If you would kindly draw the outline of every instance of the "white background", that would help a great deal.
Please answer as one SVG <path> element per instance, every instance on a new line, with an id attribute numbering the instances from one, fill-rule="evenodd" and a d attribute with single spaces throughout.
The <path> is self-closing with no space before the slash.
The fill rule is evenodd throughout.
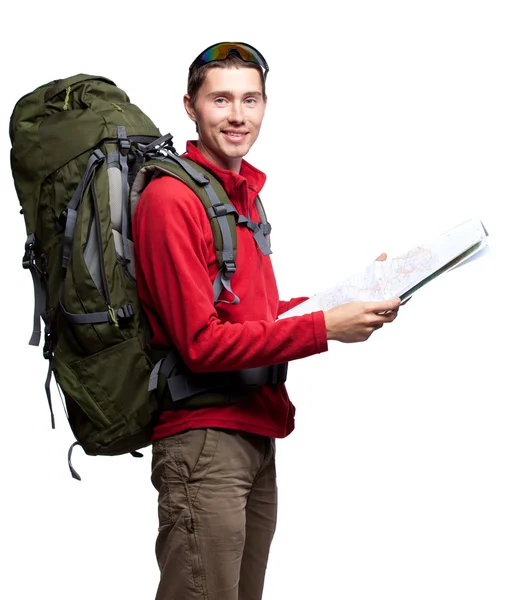
<path id="1" fill-rule="evenodd" d="M 529 599 L 529 459 L 527 259 L 525 249 L 529 153 L 528 16 L 525 2 L 483 0 L 327 2 L 206 2 L 9 3 L 1 15 L 2 70 L 0 167 L 2 192 L 1 362 L 2 402 L 0 525 L 1 599 L 144 600 L 154 597 L 158 574 L 153 550 L 157 530 L 156 495 L 150 483 L 150 450 L 142 461 L 130 457 L 90 458 L 77 448 L 73 460 L 83 482 L 71 479 L 65 455 L 73 439 L 55 392 L 57 430 L 51 431 L 43 386 L 47 368 L 39 349 L 27 346 L 32 326 L 33 294 L 30 274 L 21 268 L 25 231 L 9 167 L 8 119 L 18 98 L 45 82 L 83 72 L 111 77 L 164 131 L 173 133 L 178 151 L 195 132 L 182 107 L 188 65 L 200 51 L 217 41 L 247 41 L 261 50 L 269 62 L 269 102 L 261 137 L 247 158 L 269 175 L 262 197 L 273 226 L 274 265 L 282 297 L 311 295 L 374 259 L 382 250 L 393 256 L 475 214 L 490 231 L 490 255 L 441 277 L 415 295 L 395 323 L 374 334 L 366 344 L 330 344 L 330 352 L 291 364 L 288 389 L 297 409 L 297 431 L 278 443 L 279 522 L 269 564 L 264 600 Z"/>

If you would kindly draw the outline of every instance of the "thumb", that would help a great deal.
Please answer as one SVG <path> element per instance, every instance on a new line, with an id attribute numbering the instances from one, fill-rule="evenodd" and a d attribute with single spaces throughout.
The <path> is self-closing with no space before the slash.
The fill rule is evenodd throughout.
<path id="1" fill-rule="evenodd" d="M 385 261 L 387 259 L 387 255 L 385 252 L 381 254 L 374 260 L 377 261 Z"/>

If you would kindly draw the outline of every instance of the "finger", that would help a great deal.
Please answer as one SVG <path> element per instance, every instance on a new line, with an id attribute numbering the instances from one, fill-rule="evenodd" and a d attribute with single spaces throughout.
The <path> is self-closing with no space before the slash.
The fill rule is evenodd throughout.
<path id="1" fill-rule="evenodd" d="M 400 298 L 395 298 L 390 300 L 373 302 L 367 302 L 365 305 L 365 310 L 369 312 L 382 313 L 390 311 L 397 310 L 400 305 Z"/>
<path id="2" fill-rule="evenodd" d="M 374 260 L 377 261 L 385 261 L 387 259 L 387 255 L 386 253 L 382 253 Z"/>
<path id="3" fill-rule="evenodd" d="M 395 320 L 397 314 L 395 311 L 391 311 L 380 315 L 376 315 L 376 320 L 373 322 L 378 323 L 389 323 Z"/>

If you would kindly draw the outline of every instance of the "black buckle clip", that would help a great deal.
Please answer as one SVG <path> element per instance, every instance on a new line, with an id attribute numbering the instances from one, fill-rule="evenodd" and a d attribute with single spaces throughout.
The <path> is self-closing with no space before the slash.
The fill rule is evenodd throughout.
<path id="1" fill-rule="evenodd" d="M 59 234 L 64 232 L 66 227 L 67 218 L 67 214 L 68 208 L 65 208 L 60 214 L 55 223 L 55 232 Z"/>
<path id="2" fill-rule="evenodd" d="M 47 323 L 44 332 L 43 356 L 45 360 L 52 360 L 53 356 L 52 338 L 50 329 Z M 45 315 L 42 315 L 43 320 L 45 319 Z"/>
<path id="3" fill-rule="evenodd" d="M 115 315 L 119 322 L 130 320 L 135 315 L 132 305 L 128 304 L 115 310 Z"/>
<path id="4" fill-rule="evenodd" d="M 131 141 L 127 138 L 119 138 L 119 143 L 120 153 L 124 156 L 128 154 L 130 150 L 131 146 Z"/>
<path id="5" fill-rule="evenodd" d="M 30 234 L 27 239 L 25 246 L 25 253 L 22 260 L 22 265 L 24 269 L 31 269 L 35 264 L 35 244 L 36 242 L 34 234 Z"/>

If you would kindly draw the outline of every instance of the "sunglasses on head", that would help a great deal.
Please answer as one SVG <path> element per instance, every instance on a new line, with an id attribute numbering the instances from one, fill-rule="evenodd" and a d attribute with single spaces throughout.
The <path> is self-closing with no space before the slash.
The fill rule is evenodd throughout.
<path id="1" fill-rule="evenodd" d="M 264 71 L 264 76 L 265 80 L 269 69 L 268 64 L 260 52 L 248 44 L 236 42 L 221 42 L 213 45 L 209 47 L 198 56 L 193 62 L 190 67 L 190 71 L 213 61 L 225 60 L 228 56 L 233 55 L 237 56 L 244 61 L 253 63 L 259 65 Z"/>

